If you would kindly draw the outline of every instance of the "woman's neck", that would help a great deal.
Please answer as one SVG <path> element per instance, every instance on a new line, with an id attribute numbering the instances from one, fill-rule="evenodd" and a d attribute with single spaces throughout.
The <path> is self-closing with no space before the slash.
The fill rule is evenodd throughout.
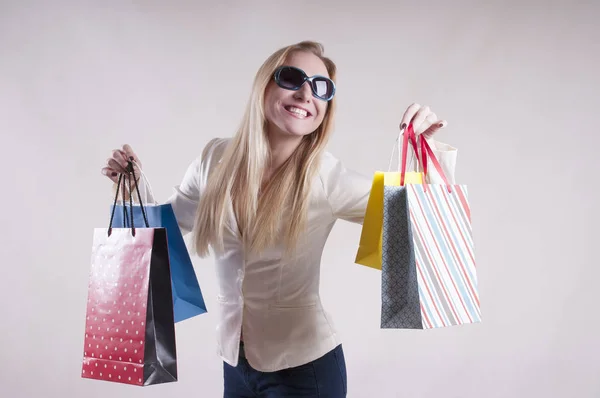
<path id="1" fill-rule="evenodd" d="M 277 134 L 268 134 L 271 154 L 270 164 L 267 170 L 265 170 L 265 179 L 269 180 L 276 170 L 278 170 L 290 157 L 302 141 L 303 137 L 282 133 Z"/>

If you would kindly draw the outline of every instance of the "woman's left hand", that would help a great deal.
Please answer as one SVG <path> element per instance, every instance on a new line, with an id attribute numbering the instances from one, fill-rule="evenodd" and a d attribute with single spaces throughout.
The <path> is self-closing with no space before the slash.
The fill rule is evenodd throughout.
<path id="1" fill-rule="evenodd" d="M 423 137 L 429 140 L 436 133 L 447 125 L 447 121 L 438 119 L 437 115 L 427 106 L 422 106 L 415 103 L 408 107 L 403 116 L 400 124 L 400 128 L 403 129 L 411 122 L 416 136 L 424 133 Z"/>

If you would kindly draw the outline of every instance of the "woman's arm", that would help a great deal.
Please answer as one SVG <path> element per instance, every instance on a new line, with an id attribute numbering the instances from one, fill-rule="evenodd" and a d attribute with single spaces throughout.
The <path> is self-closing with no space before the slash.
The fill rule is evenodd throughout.
<path id="1" fill-rule="evenodd" d="M 172 206 L 178 224 L 181 230 L 184 235 L 192 232 L 196 216 L 196 212 L 200 198 L 202 182 L 204 181 L 208 168 L 213 162 L 214 144 L 222 139 L 216 138 L 208 143 L 204 148 L 201 155 L 194 159 L 187 168 L 180 183 L 173 188 L 173 192 L 169 198 L 164 203 Z M 147 204 L 157 203 L 156 199 L 148 188 L 145 179 L 138 176 L 139 180 L 138 184 L 142 199 Z M 132 198 L 134 203 L 139 203 L 137 192 L 134 191 Z M 125 191 L 125 201 L 129 202 L 129 193 L 127 188 Z M 120 192 L 118 201 L 122 204 L 122 194 Z M 116 184 L 113 185 L 113 198 L 116 190 Z"/>
<path id="2" fill-rule="evenodd" d="M 196 217 L 196 213 L 202 190 L 206 180 L 209 168 L 219 161 L 215 156 L 219 156 L 215 152 L 216 144 L 227 140 L 218 138 L 214 138 L 203 149 L 202 154 L 195 159 L 188 167 L 180 184 L 174 187 L 174 191 L 171 196 L 167 199 L 166 203 L 171 204 L 180 229 L 184 235 L 192 232 Z"/>

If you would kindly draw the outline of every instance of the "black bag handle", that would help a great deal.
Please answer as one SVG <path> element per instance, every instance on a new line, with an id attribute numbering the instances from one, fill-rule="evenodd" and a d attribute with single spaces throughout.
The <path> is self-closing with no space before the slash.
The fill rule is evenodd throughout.
<path id="1" fill-rule="evenodd" d="M 138 182 L 135 176 L 135 172 L 132 161 L 128 161 L 128 164 L 126 168 L 126 173 L 121 173 L 118 180 L 117 187 L 109 224 L 108 232 L 108 236 L 110 236 L 112 232 L 114 216 L 121 183 L 123 183 L 122 193 L 123 199 L 123 228 L 125 228 L 125 221 L 127 218 L 127 207 L 125 203 L 125 188 L 126 190 L 125 180 L 128 181 L 130 196 L 129 194 L 130 210 L 130 223 L 133 237 L 135 234 L 135 228 L 133 216 L 133 205 L 131 180 L 133 179 L 135 183 L 135 186 L 142 213 L 144 219 L 145 227 L 149 229 L 149 224 L 143 203 L 142 202 Z"/>

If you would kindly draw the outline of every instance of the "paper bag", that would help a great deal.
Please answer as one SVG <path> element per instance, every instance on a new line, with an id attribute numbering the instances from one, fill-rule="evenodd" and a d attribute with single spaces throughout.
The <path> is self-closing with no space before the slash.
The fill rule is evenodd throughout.
<path id="1" fill-rule="evenodd" d="M 407 184 L 403 186 L 384 186 L 383 236 L 382 249 L 382 291 L 381 328 L 426 329 L 481 322 L 481 315 L 475 261 L 470 209 L 466 185 L 449 185 L 433 153 L 424 140 L 422 154 L 428 155 L 444 179 L 445 184 Z"/>
<path id="2" fill-rule="evenodd" d="M 94 230 L 85 325 L 84 351 L 82 369 L 82 378 L 101 380 L 143 386 L 177 381 L 177 365 L 171 282 L 167 236 L 165 228 L 137 228 L 130 218 L 132 228 L 113 228 L 114 208 L 109 228 L 98 228 Z"/>
<path id="3" fill-rule="evenodd" d="M 409 141 L 411 142 L 418 167 L 418 153 L 416 141 L 412 127 L 410 125 L 403 136 L 402 145 L 399 157 L 399 167 L 400 171 L 396 172 L 389 171 L 385 172 L 379 171 L 375 172 L 362 228 L 358 251 L 355 259 L 355 263 L 381 270 L 382 252 L 382 248 L 384 189 L 385 186 L 399 186 L 405 184 L 423 184 L 423 173 L 418 171 L 412 172 L 406 172 L 406 161 Z M 391 169 L 391 160 L 390 165 L 389 169 Z M 394 154 L 392 151 L 392 159 Z"/>

